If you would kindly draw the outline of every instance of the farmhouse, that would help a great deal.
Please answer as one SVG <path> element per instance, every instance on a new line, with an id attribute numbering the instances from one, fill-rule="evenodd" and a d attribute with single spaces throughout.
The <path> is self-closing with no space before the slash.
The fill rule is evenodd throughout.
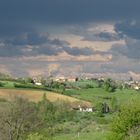
<path id="1" fill-rule="evenodd" d="M 93 112 L 93 108 L 92 107 L 82 106 L 79 105 L 79 111 L 82 112 Z"/>
<path id="2" fill-rule="evenodd" d="M 63 76 L 58 76 L 60 77 L 56 77 L 52 80 L 58 82 L 66 82 L 66 81 L 70 82 L 74 82 L 78 81 L 78 78 L 76 77 L 67 77 L 67 78 Z"/>
<path id="3" fill-rule="evenodd" d="M 38 78 L 34 78 L 32 79 L 34 84 L 40 86 L 42 85 L 41 80 Z"/>
<path id="4" fill-rule="evenodd" d="M 66 80 L 67 79 L 63 76 L 59 76 L 61 77 L 56 77 L 52 80 L 54 81 L 59 82 L 65 82 Z"/>
<path id="5" fill-rule="evenodd" d="M 43 84 L 40 82 L 36 82 L 33 84 L 40 86 Z"/>
<path id="6" fill-rule="evenodd" d="M 78 81 L 78 78 L 76 77 L 68 77 L 66 80 L 69 82 L 74 82 Z"/>
<path id="7" fill-rule="evenodd" d="M 72 106 L 72 110 L 76 110 L 82 112 L 91 112 L 95 111 L 95 107 L 94 109 L 91 104 L 77 104 L 76 106 L 76 104 Z"/>

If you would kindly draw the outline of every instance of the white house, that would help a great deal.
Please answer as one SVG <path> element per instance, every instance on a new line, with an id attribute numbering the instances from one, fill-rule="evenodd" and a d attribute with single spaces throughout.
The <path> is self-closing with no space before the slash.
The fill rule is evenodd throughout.
<path id="1" fill-rule="evenodd" d="M 82 112 L 93 112 L 93 108 L 92 107 L 80 106 L 79 104 L 79 111 Z"/>
<path id="2" fill-rule="evenodd" d="M 37 82 L 35 82 L 35 85 L 41 86 L 42 84 L 43 83 Z"/>

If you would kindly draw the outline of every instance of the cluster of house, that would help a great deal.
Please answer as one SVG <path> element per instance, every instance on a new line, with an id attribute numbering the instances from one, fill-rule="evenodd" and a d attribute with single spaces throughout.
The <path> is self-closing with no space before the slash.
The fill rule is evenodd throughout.
<path id="1" fill-rule="evenodd" d="M 53 81 L 60 82 L 74 82 L 78 81 L 78 78 L 76 77 L 67 77 L 62 76 L 58 77 L 54 77 L 53 80 Z"/>
<path id="2" fill-rule="evenodd" d="M 126 85 L 133 89 L 138 90 L 140 89 L 140 82 L 136 81 L 127 81 L 125 82 L 124 83 L 124 87 Z"/>
<path id="3" fill-rule="evenodd" d="M 51 80 L 57 82 L 74 82 L 78 81 L 78 78 L 76 77 L 68 77 L 60 76 L 58 77 L 52 77 Z M 39 77 L 33 77 L 32 79 L 34 84 L 40 86 L 42 85 L 41 78 Z"/>

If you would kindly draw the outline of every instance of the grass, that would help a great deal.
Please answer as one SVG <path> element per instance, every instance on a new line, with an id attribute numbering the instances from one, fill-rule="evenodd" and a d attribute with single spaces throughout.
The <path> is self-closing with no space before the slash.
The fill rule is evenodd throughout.
<path id="1" fill-rule="evenodd" d="M 0 81 L 0 82 L 4 84 L 3 87 L 0 88 L 14 88 L 14 82 L 10 81 Z"/>
<path id="2" fill-rule="evenodd" d="M 100 131 L 95 131 L 97 132 L 84 133 L 80 133 L 68 134 L 64 134 L 59 136 L 59 135 L 53 138 L 53 140 L 108 140 L 106 139 L 107 133 L 103 131 L 98 132 Z"/>
<path id="3" fill-rule="evenodd" d="M 96 87 L 98 86 L 97 83 L 98 82 L 86 80 L 81 81 L 83 80 L 75 82 L 66 82 L 66 83 L 68 87 L 79 88 L 87 88 L 87 86 Z"/>
<path id="4" fill-rule="evenodd" d="M 63 127 L 63 132 L 55 135 L 52 139 L 53 140 L 106 140 L 109 130 L 109 126 L 110 122 L 112 119 L 112 114 L 106 114 L 105 117 L 98 117 L 95 115 L 91 113 L 85 113 L 81 114 L 80 112 L 80 120 L 77 122 L 76 123 L 73 119 L 73 122 L 66 122 L 62 124 L 60 124 L 59 128 Z M 107 119 L 107 124 L 106 122 Z M 89 117 L 90 115 L 90 119 Z"/>
<path id="5" fill-rule="evenodd" d="M 106 91 L 102 88 L 90 88 L 88 89 L 83 89 L 75 90 L 77 89 L 68 90 L 64 93 L 67 95 L 71 95 L 69 96 L 84 100 L 88 101 L 93 103 L 93 105 L 98 104 L 96 103 L 103 102 L 110 103 L 111 100 L 114 96 L 117 99 L 120 104 L 127 102 L 129 99 L 136 98 L 140 99 L 140 93 L 138 91 L 130 89 L 126 89 L 120 90 L 119 89 L 112 93 Z"/>

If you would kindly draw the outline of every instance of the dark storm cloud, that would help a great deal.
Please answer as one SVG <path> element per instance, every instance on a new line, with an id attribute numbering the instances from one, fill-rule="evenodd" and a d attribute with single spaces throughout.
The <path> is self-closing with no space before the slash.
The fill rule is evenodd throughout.
<path id="1" fill-rule="evenodd" d="M 66 45 L 68 44 L 64 41 L 63 41 L 56 39 L 50 39 L 49 35 L 41 35 L 40 33 L 34 32 L 26 32 L 28 33 L 24 33 L 17 36 L 9 37 L 11 38 L 6 38 L 5 40 L 1 40 L 0 52 L 0 56 L 4 57 L 11 56 L 28 56 L 45 54 L 48 55 L 56 55 L 60 52 L 62 51 L 61 45 Z"/>
<path id="2" fill-rule="evenodd" d="M 113 41 L 117 41 L 121 39 L 121 38 L 118 34 L 106 32 L 101 32 L 97 34 L 94 34 L 90 35 L 92 34 L 86 35 L 85 36 L 83 40 L 94 41 L 102 41 L 106 42 Z"/>
<path id="3" fill-rule="evenodd" d="M 3 40 L 0 41 L 0 56 L 2 57 L 13 56 L 26 56 L 43 55 L 41 54 L 48 55 L 56 55 L 59 53 L 63 52 L 67 52 L 68 54 L 76 56 L 81 55 L 91 55 L 95 53 L 92 49 L 86 47 L 84 48 L 75 47 L 71 48 L 69 43 L 65 41 L 56 38 L 52 40 L 49 34 L 43 34 L 35 32 L 30 32 L 28 33 L 24 33 L 18 36 L 16 36 Z"/>
<path id="4" fill-rule="evenodd" d="M 29 23 L 28 25 L 23 23 L 24 22 L 17 22 L 18 18 L 17 20 L 15 19 L 4 20 L 2 16 L 0 16 L 0 39 L 3 39 L 19 35 L 27 32 L 32 32 L 36 30 L 34 29 L 33 28 Z"/>
<path id="5" fill-rule="evenodd" d="M 47 42 L 50 42 L 50 38 L 49 40 L 48 35 L 44 36 L 45 35 L 40 35 L 39 33 L 35 32 L 29 32 L 27 33 L 20 34 L 17 36 L 13 36 L 13 38 L 6 39 L 4 42 L 9 44 L 16 45 L 21 45 L 19 46 L 26 45 L 41 45 Z"/>
<path id="6" fill-rule="evenodd" d="M 128 20 L 122 21 L 118 23 L 115 24 L 115 28 L 116 32 L 120 34 L 121 36 L 125 36 L 130 37 L 136 39 L 140 39 L 140 19 L 136 20 Z"/>
<path id="7" fill-rule="evenodd" d="M 100 20 L 109 19 L 109 20 L 127 17 L 134 16 L 134 17 L 139 16 L 140 9 L 139 8 L 140 1 L 138 0 L 105 0 L 107 1 L 99 0 L 23 0 L 25 1 L 17 0 L 11 0 L 13 1 L 5 0 L 1 0 L 0 3 L 0 16 L 2 16 L 2 18 L 6 20 L 10 18 L 10 19 L 23 20 L 30 20 L 48 22 L 58 22 L 56 23 L 74 22 Z"/>
<path id="8" fill-rule="evenodd" d="M 7 44 L 3 44 L 5 45 L 0 44 L 0 57 L 10 57 L 19 56 L 23 55 L 22 51 L 20 50 L 18 46 L 14 46 Z"/>
<path id="9" fill-rule="evenodd" d="M 123 20 L 115 24 L 115 30 L 120 38 L 123 38 L 125 41 L 125 45 L 118 46 L 120 45 L 117 44 L 112 46 L 111 51 L 114 53 L 112 54 L 118 55 L 116 54 L 121 54 L 128 57 L 128 58 L 135 59 L 139 60 L 140 58 L 140 19 L 135 19 L 131 20 Z"/>
<path id="10" fill-rule="evenodd" d="M 102 32 L 96 35 L 96 36 L 100 38 L 102 39 L 100 40 L 107 41 L 113 41 L 120 40 L 119 36 L 118 35 L 114 33 Z"/>
<path id="11" fill-rule="evenodd" d="M 12 35 L 21 32 L 29 30 L 35 26 L 40 26 L 43 24 L 80 24 L 90 22 L 106 21 L 110 21 L 118 19 L 136 18 L 140 18 L 140 7 L 139 9 L 140 1 L 138 0 L 105 0 L 107 1 L 99 0 L 11 0 L 13 1 L 5 0 L 0 0 L 0 35 Z"/>
<path id="12" fill-rule="evenodd" d="M 85 55 L 89 55 L 93 52 L 88 48 L 80 49 L 77 47 L 71 48 L 67 45 L 61 41 L 57 39 L 51 40 L 46 37 L 35 34 L 42 26 L 64 24 L 82 24 L 92 22 L 102 22 L 120 20 L 124 18 L 127 19 L 129 18 L 138 19 L 140 18 L 140 7 L 139 9 L 140 1 L 138 0 L 109 0 L 105 1 L 101 0 L 23 0 L 11 0 L 13 1 L 5 0 L 0 0 L 0 41 L 6 44 L 4 48 L 0 47 L 0 56 L 15 55 L 20 55 L 24 53 L 21 50 L 27 45 L 33 45 L 33 51 L 27 53 L 31 55 L 33 54 L 42 53 L 50 55 L 57 54 L 60 52 L 65 51 L 72 55 L 78 55 L 82 54 Z M 99 33 L 97 38 L 101 41 L 113 40 L 118 39 L 115 35 L 111 35 L 107 33 Z M 126 33 L 126 30 L 124 27 L 120 28 L 120 24 L 116 24 L 116 30 L 125 30 L 123 33 Z M 28 33 L 26 38 L 20 37 L 21 35 Z M 40 45 L 40 48 L 36 48 L 37 45 Z M 90 35 L 90 37 L 84 39 L 92 39 Z M 5 51 L 8 51 L 11 50 L 11 53 Z"/>
<path id="13" fill-rule="evenodd" d="M 129 38 L 126 38 L 126 45 L 120 45 L 120 46 L 117 44 L 112 46 L 111 50 L 110 51 L 115 55 L 121 54 L 128 57 L 128 58 L 135 59 L 139 60 L 140 58 L 140 40 L 133 39 Z"/>
<path id="14" fill-rule="evenodd" d="M 68 47 L 64 47 L 64 49 L 68 54 L 76 56 L 81 55 L 93 55 L 94 53 L 92 49 L 90 48 L 86 48 L 88 47 L 82 48 L 74 47 L 72 48 Z"/>

